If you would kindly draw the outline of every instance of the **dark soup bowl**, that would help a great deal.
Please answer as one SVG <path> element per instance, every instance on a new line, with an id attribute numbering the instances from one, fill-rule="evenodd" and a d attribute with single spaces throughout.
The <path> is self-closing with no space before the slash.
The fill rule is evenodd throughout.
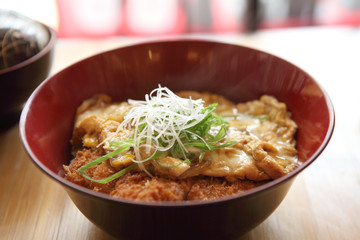
<path id="1" fill-rule="evenodd" d="M 22 113 L 20 123 L 20 132 L 24 147 L 32 160 L 43 172 L 62 185 L 80 211 L 92 222 L 100 228 L 114 236 L 125 239 L 232 239 L 242 235 L 255 227 L 267 218 L 278 206 L 286 195 L 296 176 L 318 158 L 330 140 L 334 127 L 334 111 L 329 97 L 313 78 L 301 69 L 282 59 L 264 52 L 241 46 L 209 41 L 184 39 L 178 40 L 152 42 L 123 47 L 96 55 L 76 63 L 44 81 L 33 93 L 27 102 Z M 63 164 L 69 164 L 72 158 L 70 142 L 76 110 L 83 100 L 97 93 L 105 93 L 111 96 L 114 101 L 124 101 L 128 99 L 144 99 L 144 95 L 159 85 L 169 87 L 172 91 L 187 90 L 207 91 L 222 95 L 235 102 L 257 99 L 264 94 L 272 95 L 286 103 L 298 128 L 296 136 L 299 166 L 291 173 L 253 189 L 232 196 L 214 200 L 177 202 L 147 202 L 118 199 L 79 186 L 64 179 Z"/>
<path id="2" fill-rule="evenodd" d="M 52 63 L 52 59 L 53 51 L 56 39 L 56 32 L 50 27 L 16 12 L 0 9 L 0 130 L 6 129 L 18 122 L 23 106 L 31 94 L 40 83 L 48 76 Z"/>

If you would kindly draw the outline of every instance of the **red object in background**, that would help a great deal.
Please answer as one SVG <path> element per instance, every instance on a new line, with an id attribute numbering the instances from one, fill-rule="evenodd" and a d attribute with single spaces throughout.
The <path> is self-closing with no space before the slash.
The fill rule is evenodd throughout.
<path id="1" fill-rule="evenodd" d="M 246 25 L 244 17 L 244 14 L 246 10 L 247 1 L 234 1 L 212 0 L 211 5 L 213 17 L 213 32 L 244 32 L 246 28 L 245 25 Z"/>
<path id="2" fill-rule="evenodd" d="M 128 35 L 157 35 L 178 34 L 186 32 L 186 19 L 185 14 L 178 0 L 132 0 L 130 1 L 124 1 L 122 12 L 122 25 L 121 34 Z"/>
<path id="3" fill-rule="evenodd" d="M 57 0 L 60 21 L 59 19 L 58 37 L 103 37 L 119 35 L 154 35 L 179 34 L 186 31 L 186 19 L 185 14 L 181 8 L 178 0 L 133 0 L 129 1 L 113 0 L 78 0 L 74 1 L 70 0 Z"/>
<path id="4" fill-rule="evenodd" d="M 120 19 L 121 9 L 121 1 L 117 0 L 108 0 L 104 1 L 100 0 L 57 0 L 59 15 L 58 37 L 105 37 L 119 34 L 121 25 Z"/>
<path id="5" fill-rule="evenodd" d="M 328 0 L 317 0 L 317 6 L 316 23 L 319 25 L 341 25 L 360 26 L 360 3 L 356 3 L 356 1 Z"/>
<path id="6" fill-rule="evenodd" d="M 105 0 L 58 0 L 59 19 L 58 37 L 103 37 L 121 35 L 138 35 L 142 36 L 155 35 L 172 35 L 195 32 L 205 33 L 221 33 L 254 31 L 258 29 L 283 28 L 319 25 L 349 25 L 353 26 L 360 25 L 360 3 L 349 0 L 307 0 L 302 1 L 294 0 L 269 2 L 257 0 L 209 0 Z"/>

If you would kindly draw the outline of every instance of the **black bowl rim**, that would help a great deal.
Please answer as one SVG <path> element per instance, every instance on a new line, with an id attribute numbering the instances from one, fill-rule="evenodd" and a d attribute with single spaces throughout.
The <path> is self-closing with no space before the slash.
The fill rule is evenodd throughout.
<path id="1" fill-rule="evenodd" d="M 36 54 L 28 58 L 21 62 L 6 68 L 0 70 L 0 75 L 3 74 L 20 69 L 34 62 L 35 62 L 51 51 L 55 44 L 57 36 L 56 31 L 51 27 L 43 23 L 33 19 L 30 19 L 30 20 L 39 24 L 47 31 L 49 35 L 49 39 L 44 47 Z M 21 15 L 27 18 L 29 18 L 23 15 Z"/>
<path id="2" fill-rule="evenodd" d="M 23 109 L 20 119 L 19 127 L 21 140 L 25 149 L 33 163 L 48 176 L 61 184 L 65 189 L 75 191 L 82 194 L 86 194 L 89 197 L 97 199 L 102 199 L 108 201 L 131 205 L 153 207 L 192 207 L 219 204 L 223 204 L 226 202 L 235 200 L 241 198 L 246 198 L 271 189 L 276 186 L 284 183 L 296 177 L 301 172 L 317 159 L 327 146 L 332 136 L 335 125 L 335 113 L 333 105 L 329 96 L 322 86 L 310 75 L 304 70 L 290 62 L 273 54 L 268 53 L 264 51 L 242 45 L 219 41 L 199 38 L 192 38 L 180 37 L 178 38 L 168 38 L 139 42 L 95 54 L 70 65 L 54 75 L 49 77 L 38 86 L 27 101 Z M 36 158 L 29 145 L 26 139 L 25 125 L 28 112 L 31 107 L 31 103 L 43 86 L 54 77 L 71 68 L 76 68 L 76 65 L 80 64 L 85 61 L 96 56 L 116 51 L 120 49 L 136 47 L 140 45 L 157 44 L 165 44 L 170 42 L 196 42 L 213 43 L 221 45 L 230 45 L 246 49 L 278 58 L 279 60 L 283 61 L 309 76 L 320 89 L 323 92 L 329 112 L 329 127 L 322 143 L 312 156 L 309 157 L 308 160 L 299 166 L 293 171 L 286 175 L 255 188 L 243 192 L 219 199 L 192 201 L 170 202 L 149 202 L 115 198 L 103 193 L 100 193 L 75 184 L 67 180 L 50 170 Z"/>

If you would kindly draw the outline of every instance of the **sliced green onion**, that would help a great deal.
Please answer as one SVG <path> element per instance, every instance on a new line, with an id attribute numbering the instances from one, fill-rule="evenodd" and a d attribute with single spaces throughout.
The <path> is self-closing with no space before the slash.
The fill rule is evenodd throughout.
<path id="1" fill-rule="evenodd" d="M 137 167 L 138 164 L 137 163 L 133 163 L 133 164 L 127 167 L 112 175 L 106 178 L 98 180 L 90 177 L 84 172 L 83 171 L 79 171 L 79 168 L 78 171 L 80 174 L 82 176 L 87 179 L 98 183 L 105 184 L 120 177 L 129 172 L 136 167 Z M 87 170 L 86 168 L 85 170 Z"/>
<path id="2" fill-rule="evenodd" d="M 203 162 L 202 161 L 204 157 L 206 152 L 203 150 L 200 152 L 199 158 L 199 162 Z"/>
<path id="3" fill-rule="evenodd" d="M 104 183 L 109 182 L 107 179 L 111 177 L 111 176 L 105 179 L 99 180 L 93 179 L 86 175 L 85 171 L 97 165 L 114 156 L 131 147 L 132 145 L 132 140 L 130 141 L 131 140 L 127 141 L 120 142 L 117 144 L 122 146 L 111 152 L 92 161 L 88 163 L 77 169 L 80 175 L 87 179 L 95 182 Z"/>
<path id="4" fill-rule="evenodd" d="M 87 170 L 94 166 L 95 166 L 108 159 L 120 153 L 128 148 L 132 146 L 132 141 L 134 140 L 130 139 L 132 140 L 125 140 L 121 142 L 112 142 L 117 145 L 121 145 L 121 147 L 120 147 L 112 152 L 111 152 L 88 163 L 77 169 L 77 170 L 81 176 L 91 181 L 103 184 L 107 183 L 120 177 L 134 169 L 139 164 L 135 163 L 131 165 L 108 177 L 103 179 L 94 179 L 88 176 L 85 172 Z M 158 158 L 163 152 L 157 151 L 152 157 L 145 159 L 145 161 L 149 161 Z"/>

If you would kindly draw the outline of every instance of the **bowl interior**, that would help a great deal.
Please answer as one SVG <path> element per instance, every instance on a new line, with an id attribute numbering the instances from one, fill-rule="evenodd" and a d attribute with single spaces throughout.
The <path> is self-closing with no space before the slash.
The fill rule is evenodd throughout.
<path id="1" fill-rule="evenodd" d="M 334 112 L 329 98 L 311 76 L 292 64 L 277 57 L 260 51 L 244 47 L 214 42 L 191 40 L 179 40 L 139 44 L 117 49 L 94 56 L 77 63 L 67 68 L 43 82 L 31 96 L 23 111 L 20 124 L 21 135 L 25 148 L 38 166 L 51 176 L 64 184 L 68 184 L 62 177 L 62 164 L 68 164 L 71 159 L 69 141 L 71 137 L 75 111 L 81 102 L 95 93 L 107 93 L 116 101 L 131 99 L 141 99 L 159 84 L 169 87 L 172 91 L 187 90 L 208 91 L 220 94 L 235 102 L 257 99 L 263 94 L 272 95 L 285 102 L 299 128 L 297 135 L 297 145 L 299 156 L 299 161 L 305 163 L 290 175 L 296 174 L 313 161 L 325 147 L 331 136 L 334 125 Z"/>
<path id="2" fill-rule="evenodd" d="M 53 33 L 44 25 L 17 12 L 0 9 L 0 37 L 1 42 L 0 65 L 0 74 L 4 72 L 12 70 L 17 65 L 37 54 L 43 50 L 48 44 Z"/>

